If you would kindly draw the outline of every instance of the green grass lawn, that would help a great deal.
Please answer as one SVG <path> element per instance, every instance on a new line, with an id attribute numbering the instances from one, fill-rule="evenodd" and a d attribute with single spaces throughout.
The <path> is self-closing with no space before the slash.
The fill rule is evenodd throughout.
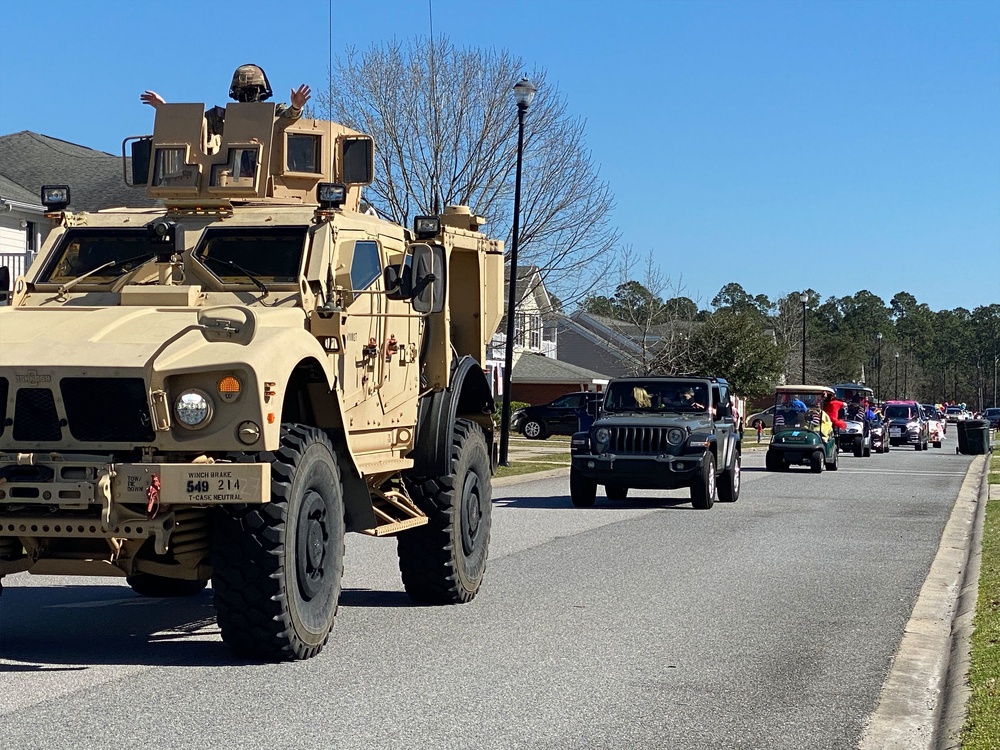
<path id="1" fill-rule="evenodd" d="M 962 732 L 962 750 L 994 750 L 1000 747 L 1000 493 L 993 489 L 992 498 L 987 504 L 983 533 L 982 552 L 976 611 L 971 648 L 971 662 L 969 680 L 971 691 L 967 719 Z M 1000 484 L 1000 456 L 994 455 L 990 460 L 989 484 Z"/>

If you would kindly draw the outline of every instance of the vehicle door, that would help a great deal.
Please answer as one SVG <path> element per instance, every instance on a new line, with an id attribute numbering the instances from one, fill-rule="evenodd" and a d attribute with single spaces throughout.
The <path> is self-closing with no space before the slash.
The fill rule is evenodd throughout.
<path id="1" fill-rule="evenodd" d="M 581 394 L 569 394 L 555 400 L 549 404 L 544 417 L 550 433 L 567 434 L 574 434 L 578 428 L 578 411 L 582 409 L 585 396 Z"/>
<path id="2" fill-rule="evenodd" d="M 713 416 L 715 424 L 715 432 L 718 450 L 717 459 L 718 463 L 717 467 L 720 471 L 730 466 L 734 460 L 736 428 L 733 418 L 729 398 L 728 387 L 720 384 L 713 384 L 711 390 L 711 403 L 709 413 Z"/>
<path id="3" fill-rule="evenodd" d="M 379 244 L 371 239 L 350 238 L 339 242 L 340 269 L 337 274 L 337 283 L 346 290 L 343 302 L 346 313 L 344 331 L 344 355 L 340 358 L 341 368 L 339 378 L 343 392 L 345 416 L 369 426 L 380 421 L 382 409 L 378 407 L 377 417 L 368 401 L 375 398 L 381 384 L 384 363 L 382 353 L 385 305 L 385 295 L 380 293 L 382 261 Z"/>

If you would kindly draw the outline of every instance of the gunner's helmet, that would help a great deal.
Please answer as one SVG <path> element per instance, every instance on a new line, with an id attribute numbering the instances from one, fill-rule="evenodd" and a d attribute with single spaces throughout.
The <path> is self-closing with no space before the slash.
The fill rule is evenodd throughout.
<path id="1" fill-rule="evenodd" d="M 272 90 L 263 69 L 252 63 L 239 66 L 234 73 L 229 94 L 232 99 L 239 102 L 252 102 L 265 101 L 272 96 Z"/>

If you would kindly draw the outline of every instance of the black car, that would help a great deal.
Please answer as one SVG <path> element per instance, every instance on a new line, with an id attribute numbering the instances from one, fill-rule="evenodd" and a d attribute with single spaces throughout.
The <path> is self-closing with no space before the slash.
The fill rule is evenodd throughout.
<path id="1" fill-rule="evenodd" d="M 597 406 L 603 394 L 594 392 L 578 392 L 564 395 L 547 404 L 531 406 L 515 411 L 511 417 L 511 429 L 521 433 L 528 439 L 544 439 L 552 435 L 572 435 L 580 429 L 580 416 L 584 413 L 591 416 L 596 414 Z"/>

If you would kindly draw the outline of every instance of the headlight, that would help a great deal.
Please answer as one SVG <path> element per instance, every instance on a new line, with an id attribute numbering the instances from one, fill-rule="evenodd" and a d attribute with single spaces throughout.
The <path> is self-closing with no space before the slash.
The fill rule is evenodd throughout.
<path id="1" fill-rule="evenodd" d="M 919 424 L 916 422 L 908 422 L 906 426 L 908 430 L 916 430 L 919 428 Z"/>
<path id="2" fill-rule="evenodd" d="M 602 427 L 597 429 L 594 434 L 594 439 L 597 444 L 606 446 L 610 440 L 610 431 L 606 428 Z"/>
<path id="3" fill-rule="evenodd" d="M 671 428 L 667 434 L 667 440 L 670 445 L 679 445 L 685 439 L 685 431 L 678 428 Z"/>
<path id="4" fill-rule="evenodd" d="M 196 429 L 203 427 L 212 418 L 212 402 L 203 391 L 192 389 L 180 394 L 174 403 L 174 411 L 177 418 L 182 425 L 189 428 Z"/>

